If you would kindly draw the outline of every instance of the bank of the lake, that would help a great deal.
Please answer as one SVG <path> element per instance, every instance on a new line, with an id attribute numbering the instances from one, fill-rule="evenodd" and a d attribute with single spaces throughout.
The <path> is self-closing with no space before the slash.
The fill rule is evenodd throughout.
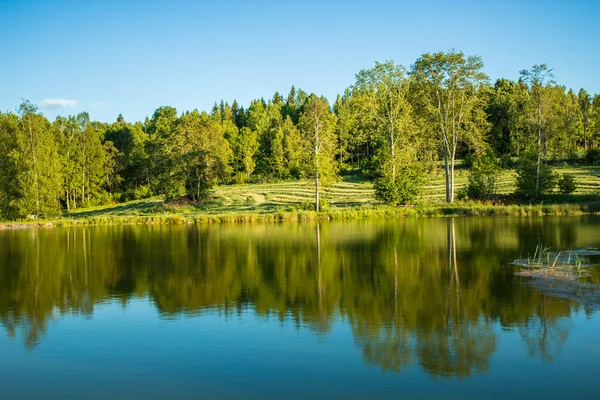
<path id="1" fill-rule="evenodd" d="M 271 222 L 325 220 L 343 220 L 377 218 L 470 216 L 532 216 L 555 215 L 580 215 L 600 213 L 600 166 L 573 166 L 554 168 L 558 174 L 570 173 L 576 178 L 577 190 L 568 196 L 556 193 L 548 194 L 540 204 L 522 204 L 510 195 L 515 191 L 515 173 L 511 169 L 501 172 L 496 183 L 498 198 L 492 202 L 457 201 L 451 205 L 444 202 L 445 179 L 442 173 L 433 174 L 429 179 L 419 200 L 411 207 L 388 207 L 374 198 L 373 183 L 358 176 L 346 176 L 334 185 L 323 190 L 322 197 L 328 205 L 319 213 L 310 210 L 314 197 L 314 182 L 308 180 L 216 186 L 207 201 L 194 204 L 176 202 L 170 203 L 156 197 L 90 208 L 81 208 L 63 212 L 62 216 L 55 218 L 0 222 L 0 229 L 45 226 L 99 225 L 120 224 L 167 224 L 245 222 Z M 468 171 L 459 169 L 456 173 L 456 193 L 460 192 L 467 182 Z"/>
<path id="2" fill-rule="evenodd" d="M 452 217 L 507 216 L 529 217 L 534 216 L 567 216 L 600 214 L 600 202 L 576 204 L 529 204 L 499 205 L 476 203 L 468 203 L 449 205 L 402 207 L 381 206 L 334 209 L 318 212 L 307 210 L 288 210 L 282 209 L 266 213 L 237 212 L 219 213 L 208 213 L 201 210 L 192 211 L 183 207 L 179 213 L 171 208 L 166 212 L 157 207 L 152 212 L 137 214 L 115 211 L 110 208 L 90 210 L 90 215 L 74 216 L 67 215 L 56 219 L 9 222 L 0 224 L 0 229 L 49 228 L 57 226 L 72 226 L 146 224 L 186 224 L 292 222 L 326 220 L 387 219 L 395 218 Z M 115 208 L 132 206 L 126 204 Z"/>

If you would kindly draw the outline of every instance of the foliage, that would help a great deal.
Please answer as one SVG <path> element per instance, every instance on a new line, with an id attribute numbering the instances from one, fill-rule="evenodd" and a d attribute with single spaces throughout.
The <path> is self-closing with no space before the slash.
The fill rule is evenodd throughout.
<path id="1" fill-rule="evenodd" d="M 496 194 L 496 184 L 499 172 L 499 167 L 495 157 L 489 154 L 487 154 L 480 157 L 473 162 L 473 168 L 469 173 L 466 193 L 469 198 L 475 200 L 488 199 Z"/>
<path id="2" fill-rule="evenodd" d="M 514 168 L 515 164 L 512 158 L 509 154 L 503 154 L 500 158 L 500 167 L 503 169 L 510 169 Z"/>
<path id="3" fill-rule="evenodd" d="M 401 167 L 397 172 L 395 178 L 388 173 L 376 180 L 374 185 L 375 191 L 375 198 L 388 204 L 393 205 L 400 205 L 409 204 L 415 201 L 422 192 L 424 181 L 424 174 L 421 168 L 415 165 Z"/>
<path id="4" fill-rule="evenodd" d="M 152 193 L 148 185 L 141 185 L 139 187 L 133 188 L 128 189 L 120 195 L 120 201 L 125 202 L 135 200 L 139 200 L 148 198 L 152 196 Z"/>
<path id="5" fill-rule="evenodd" d="M 413 158 L 411 152 L 416 152 L 418 148 L 415 141 L 415 127 L 413 116 L 412 107 L 409 102 L 409 82 L 406 68 L 391 61 L 383 63 L 376 63 L 374 68 L 360 71 L 356 76 L 356 82 L 352 90 L 352 96 L 364 118 L 359 122 L 366 129 L 370 128 L 376 132 L 382 149 L 380 152 L 383 160 L 387 165 L 393 181 L 396 176 L 396 172 L 406 160 L 406 158 Z M 402 152 L 409 153 L 403 155 Z"/>
<path id="6" fill-rule="evenodd" d="M 538 170 L 537 155 L 533 153 L 525 153 L 520 159 L 516 167 L 517 176 L 516 183 L 516 195 L 525 200 L 539 200 L 544 195 L 548 193 L 555 187 L 556 181 L 556 177 L 550 166 L 543 162 L 539 166 L 539 174 Z M 540 183 L 537 186 L 536 181 Z"/>
<path id="7" fill-rule="evenodd" d="M 316 211 L 319 211 L 319 207 L 320 185 L 331 186 L 337 178 L 338 174 L 338 167 L 335 160 L 336 139 L 334 131 L 336 119 L 335 115 L 330 112 L 329 106 L 326 101 L 312 94 L 307 100 L 299 120 L 299 124 L 302 134 L 304 143 L 304 147 L 309 155 L 307 160 L 309 164 L 307 167 L 309 175 L 315 178 L 315 203 Z"/>
<path id="8" fill-rule="evenodd" d="M 600 164 L 600 149 L 596 148 L 592 149 L 588 149 L 585 153 L 585 159 L 587 164 L 591 165 L 595 165 Z"/>
<path id="9" fill-rule="evenodd" d="M 561 194 L 571 194 L 576 190 L 577 186 L 574 175 L 569 173 L 565 173 L 558 176 L 557 183 L 558 187 Z"/>
<path id="10" fill-rule="evenodd" d="M 454 202 L 454 168 L 456 155 L 460 144 L 467 142 L 477 150 L 481 147 L 485 135 L 489 127 L 485 111 L 488 76 L 483 72 L 483 63 L 480 57 L 476 56 L 467 57 L 461 52 L 451 50 L 447 52 L 429 53 L 423 54 L 414 64 L 411 72 L 415 88 L 415 98 L 428 130 L 435 136 L 441 146 L 446 169 L 446 201 L 450 203 Z"/>

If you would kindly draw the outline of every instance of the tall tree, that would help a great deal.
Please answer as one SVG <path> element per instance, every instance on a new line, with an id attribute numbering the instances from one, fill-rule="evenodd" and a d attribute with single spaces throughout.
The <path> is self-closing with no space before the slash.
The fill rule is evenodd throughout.
<path id="1" fill-rule="evenodd" d="M 590 143 L 591 147 L 597 146 L 598 141 L 600 138 L 600 94 L 594 94 L 592 101 L 589 120 L 590 136 Z"/>
<path id="2" fill-rule="evenodd" d="M 496 155 L 517 155 L 528 147 L 529 130 L 530 126 L 526 122 L 526 113 L 528 98 L 527 90 L 522 83 L 512 81 L 505 79 L 498 79 L 495 83 L 491 91 L 489 99 L 487 103 L 486 110 L 491 127 L 488 142 L 492 148 Z"/>
<path id="3" fill-rule="evenodd" d="M 531 70 L 524 70 L 520 71 L 521 79 L 527 85 L 533 102 L 535 107 L 537 140 L 536 150 L 537 154 L 536 185 L 536 192 L 538 192 L 540 188 L 540 176 L 542 145 L 542 126 L 544 117 L 542 103 L 543 105 L 543 90 L 545 86 L 552 83 L 551 78 L 553 77 L 552 73 L 552 69 L 548 69 L 547 64 L 541 64 L 539 65 L 534 65 Z"/>
<path id="4" fill-rule="evenodd" d="M 18 197 L 20 192 L 18 182 L 15 178 L 19 176 L 19 148 L 17 139 L 19 134 L 19 123 L 18 116 L 13 113 L 4 113 L 0 112 L 0 205 L 1 209 L 0 214 L 0 219 L 12 219 L 17 217 L 18 212 L 15 208 L 15 201 Z"/>
<path id="5" fill-rule="evenodd" d="M 248 181 L 254 171 L 256 164 L 254 158 L 258 148 L 257 132 L 247 127 L 242 127 L 241 129 L 233 131 L 229 136 L 226 136 L 232 151 L 232 164 L 236 182 L 243 183 Z"/>
<path id="6" fill-rule="evenodd" d="M 50 125 L 46 118 L 38 112 L 37 107 L 25 100 L 19 107 L 19 125 L 16 154 L 18 158 L 19 171 L 16 177 L 19 193 L 15 201 L 17 210 L 16 214 L 21 217 L 30 215 L 39 216 L 57 215 L 60 211 L 59 198 L 61 192 L 60 177 L 57 148 Z"/>
<path id="7" fill-rule="evenodd" d="M 310 162 L 311 166 L 310 171 L 315 180 L 315 208 L 317 212 L 320 210 L 320 183 L 326 186 L 332 184 L 337 174 L 338 169 L 335 161 L 336 143 L 336 139 L 334 131 L 336 119 L 335 115 L 331 112 L 328 104 L 322 99 L 313 94 L 309 96 L 304 105 L 303 111 L 299 120 L 299 125 L 307 148 L 310 149 Z"/>
<path id="8" fill-rule="evenodd" d="M 429 53 L 423 54 L 412 67 L 411 74 L 415 81 L 416 93 L 414 97 L 421 113 L 429 128 L 441 142 L 445 166 L 446 186 L 446 201 L 450 203 L 454 201 L 455 182 L 454 178 L 455 160 L 457 151 L 461 141 L 468 140 L 475 144 L 480 143 L 489 127 L 484 111 L 485 103 L 484 95 L 488 81 L 488 77 L 483 71 L 483 63 L 480 56 L 473 56 L 465 57 L 463 53 L 451 50 L 447 52 Z"/>
<path id="9" fill-rule="evenodd" d="M 414 125 L 412 117 L 412 108 L 408 100 L 409 84 L 405 67 L 396 64 L 391 60 L 384 63 L 376 63 L 374 68 L 362 70 L 356 75 L 356 82 L 353 88 L 353 94 L 361 105 L 361 112 L 365 114 L 367 118 L 373 121 L 379 133 L 387 144 L 384 153 L 388 159 L 388 163 L 392 182 L 396 181 L 396 172 L 400 165 L 399 153 L 404 150 L 406 152 L 416 148 L 411 141 L 410 133 Z"/>
<path id="10" fill-rule="evenodd" d="M 583 129 L 584 145 L 584 150 L 587 151 L 587 139 L 589 120 L 592 103 L 591 101 L 591 97 L 583 87 L 578 93 L 578 101 L 582 124 Z"/>

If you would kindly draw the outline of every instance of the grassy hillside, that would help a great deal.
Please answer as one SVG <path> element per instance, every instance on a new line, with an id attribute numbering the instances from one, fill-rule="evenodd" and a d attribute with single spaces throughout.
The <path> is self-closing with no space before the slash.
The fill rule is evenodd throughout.
<path id="1" fill-rule="evenodd" d="M 91 223 L 130 222 L 162 223 L 167 222 L 237 221 L 315 219 L 316 213 L 302 210 L 302 204 L 314 201 L 314 187 L 311 181 L 297 181 L 262 184 L 230 185 L 216 187 L 210 200 L 197 205 L 183 204 L 162 204 L 161 199 L 155 198 L 103 207 L 76 210 L 63 216 L 63 223 L 75 223 L 87 221 Z M 556 194 L 548 197 L 543 205 L 513 205 L 503 209 L 480 203 L 457 203 L 451 206 L 444 204 L 445 183 L 444 176 L 440 172 L 429 178 L 422 197 L 414 208 L 401 208 L 387 207 L 374 199 L 373 183 L 350 177 L 344 179 L 325 191 L 324 196 L 331 208 L 325 214 L 332 218 L 346 218 L 375 216 L 472 214 L 514 215 L 551 214 L 594 212 L 600 201 L 600 167 L 556 167 L 557 173 L 571 173 L 575 175 L 578 188 L 574 195 L 564 196 Z M 515 172 L 505 170 L 498 179 L 498 194 L 511 194 L 514 190 Z M 467 183 L 467 172 L 460 169 L 457 173 L 457 191 Z M 577 207 L 569 207 L 570 204 L 580 204 Z M 586 208 L 582 204 L 594 206 Z"/>

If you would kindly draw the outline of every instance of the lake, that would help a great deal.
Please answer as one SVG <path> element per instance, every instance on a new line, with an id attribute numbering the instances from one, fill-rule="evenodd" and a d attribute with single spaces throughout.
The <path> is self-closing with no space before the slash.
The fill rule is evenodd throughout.
<path id="1" fill-rule="evenodd" d="M 596 399 L 600 389 L 600 318 L 595 307 L 542 293 L 530 285 L 526 277 L 515 276 L 510 261 L 532 255 L 538 246 L 562 250 L 600 247 L 600 216 L 583 217 L 412 219 L 309 223 L 81 227 L 0 231 L 0 399 L 110 399 L 189 398 L 242 399 L 463 398 Z M 595 273 L 588 279 L 599 283 Z"/>

